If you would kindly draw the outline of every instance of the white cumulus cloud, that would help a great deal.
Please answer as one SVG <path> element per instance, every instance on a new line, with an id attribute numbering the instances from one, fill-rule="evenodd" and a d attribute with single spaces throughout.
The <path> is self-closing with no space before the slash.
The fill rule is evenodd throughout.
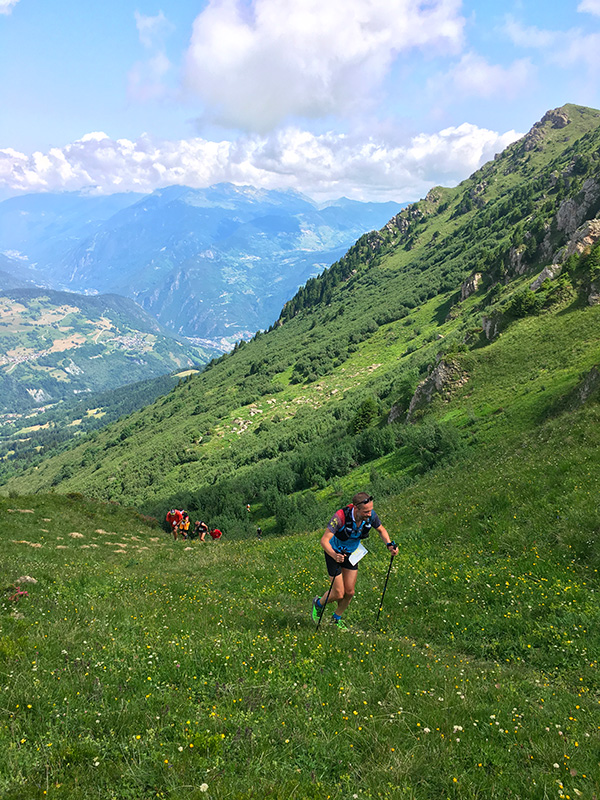
<path id="1" fill-rule="evenodd" d="M 62 148 L 52 148 L 46 153 L 36 152 L 29 156 L 12 149 L 0 150 L 0 185 L 13 192 L 89 190 L 106 194 L 121 191 L 151 192 L 155 189 L 175 184 L 201 188 L 223 181 L 266 188 L 292 188 L 320 200 L 346 196 L 363 200 L 414 200 L 425 195 L 432 186 L 438 184 L 455 185 L 521 135 L 513 131 L 501 134 L 466 123 L 434 133 L 420 134 L 403 145 L 391 144 L 382 139 L 331 133 L 319 135 L 293 127 L 284 128 L 268 136 L 247 136 L 234 141 L 210 141 L 202 138 L 174 141 L 152 139 L 144 135 L 136 140 L 112 139 L 102 132 L 91 133 Z"/>
<path id="2" fill-rule="evenodd" d="M 563 31 L 555 31 L 537 28 L 536 26 L 523 26 L 517 21 L 509 17 L 506 22 L 506 30 L 513 43 L 525 49 L 534 49 L 541 53 L 546 62 L 562 69 L 570 67 L 577 68 L 583 67 L 587 69 L 587 76 L 583 75 L 578 76 L 580 83 L 586 79 L 597 84 L 597 76 L 600 65 L 600 34 L 594 31 L 590 32 L 575 28 Z M 592 7 L 600 7 L 600 0 L 588 1 L 589 11 Z"/>
<path id="3" fill-rule="evenodd" d="M 135 14 L 136 25 L 141 43 L 145 47 L 149 49 L 162 46 L 164 38 L 173 31 L 174 27 L 168 20 L 161 11 L 156 16 L 147 16 L 136 11 Z"/>
<path id="4" fill-rule="evenodd" d="M 429 51 L 457 53 L 462 45 L 464 21 L 459 0 L 296 0 L 292 3 L 287 0 L 210 0 L 208 7 L 195 19 L 190 45 L 185 59 L 184 80 L 186 87 L 205 104 L 205 116 L 227 126 L 264 133 L 292 118 L 314 118 L 349 114 L 371 104 L 398 53 L 419 49 Z"/>
<path id="5" fill-rule="evenodd" d="M 600 0 L 582 0 L 577 7 L 577 11 L 582 12 L 587 12 L 596 15 L 600 16 Z"/>
<path id="6" fill-rule="evenodd" d="M 13 8 L 20 0 L 0 0 L 0 14 L 10 14 Z"/>
<path id="7" fill-rule="evenodd" d="M 482 56 L 472 51 L 464 55 L 456 66 L 451 70 L 443 83 L 451 84 L 463 95 L 487 98 L 497 96 L 514 97 L 531 85 L 534 79 L 534 68 L 529 59 L 520 59 L 505 67 L 497 64 L 491 64 Z"/>

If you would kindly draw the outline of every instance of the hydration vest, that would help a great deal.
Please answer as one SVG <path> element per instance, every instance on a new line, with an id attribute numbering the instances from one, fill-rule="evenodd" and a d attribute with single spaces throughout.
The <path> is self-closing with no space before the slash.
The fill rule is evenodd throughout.
<path id="1" fill-rule="evenodd" d="M 352 513 L 354 506 L 351 504 L 336 512 L 336 514 L 341 522 L 341 515 L 344 514 L 344 526 L 336 531 L 335 536 L 340 541 L 346 541 L 351 538 L 353 532 L 356 526 L 359 528 L 360 535 L 360 539 L 364 539 L 368 538 L 372 525 L 370 519 L 366 520 L 358 527 L 353 518 Z"/>

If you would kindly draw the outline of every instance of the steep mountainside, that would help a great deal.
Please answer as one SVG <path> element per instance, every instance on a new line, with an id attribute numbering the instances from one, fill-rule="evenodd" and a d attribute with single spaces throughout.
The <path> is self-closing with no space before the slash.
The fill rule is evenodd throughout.
<path id="1" fill-rule="evenodd" d="M 22 288 L 36 284 L 32 281 L 27 279 L 28 270 L 21 260 L 9 257 L 0 252 L 0 290 Z"/>
<path id="2" fill-rule="evenodd" d="M 0 412 L 15 415 L 30 409 L 73 397 L 79 394 L 105 390 L 186 368 L 203 365 L 208 359 L 206 352 L 174 339 L 155 320 L 132 301 L 125 298 L 110 295 L 89 297 L 68 293 L 26 288 L 0 291 Z"/>
<path id="3" fill-rule="evenodd" d="M 10 198 L 0 203 L 0 250 L 27 260 L 20 265 L 31 268 L 31 276 L 40 285 L 44 285 L 46 267 L 61 259 L 68 250 L 92 234 L 105 221 L 124 208 L 140 199 L 143 195 L 132 193 L 96 196 L 79 192 L 41 193 Z"/>
<path id="4" fill-rule="evenodd" d="M 186 336 L 216 340 L 226 336 L 232 342 L 274 322 L 284 302 L 308 279 L 340 257 L 362 232 L 379 227 L 403 206 L 393 203 L 364 203 L 342 200 L 323 208 L 298 193 L 272 191 L 222 184 L 201 191 L 175 185 L 143 197 L 118 196 L 90 209 L 90 219 L 85 219 L 90 199 L 78 195 L 45 197 L 43 201 L 26 198 L 0 203 L 0 250 L 25 253 L 34 264 L 38 284 L 85 293 L 117 293 L 134 299 L 165 326 Z"/>
<path id="5" fill-rule="evenodd" d="M 600 249 L 596 243 L 600 235 L 600 112 L 570 105 L 548 113 L 529 133 L 454 189 L 432 188 L 426 199 L 398 213 L 380 231 L 362 236 L 347 254 L 319 277 L 311 280 L 286 304 L 276 325 L 233 351 L 153 405 L 106 429 L 71 451 L 39 463 L 37 470 L 9 481 L 4 489 L 23 489 L 77 491 L 130 504 L 159 514 L 170 503 L 184 504 L 194 513 L 211 515 L 227 527 L 250 530 L 245 504 L 253 504 L 253 516 L 278 531 L 301 530 L 314 516 L 320 498 L 352 494 L 351 486 L 368 485 L 380 495 L 395 492 L 444 460 L 467 456 L 484 461 L 494 447 L 517 441 L 598 398 L 600 350 Z"/>

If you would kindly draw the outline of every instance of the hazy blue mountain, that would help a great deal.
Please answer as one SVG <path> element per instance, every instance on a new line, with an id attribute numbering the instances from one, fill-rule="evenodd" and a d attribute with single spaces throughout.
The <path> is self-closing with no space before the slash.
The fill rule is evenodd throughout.
<path id="1" fill-rule="evenodd" d="M 29 267 L 27 261 L 20 258 L 12 258 L 0 252 L 0 290 L 22 288 L 39 285 L 36 281 L 36 275 L 35 271 Z"/>
<path id="2" fill-rule="evenodd" d="M 66 251 L 94 232 L 100 224 L 128 205 L 135 203 L 143 194 L 123 193 L 106 196 L 97 196 L 77 192 L 31 194 L 10 198 L 0 203 L 0 251 L 6 255 L 19 254 L 26 257 L 31 267 L 39 266 L 40 272 L 45 275 L 47 266 L 63 256 Z"/>
<path id="3" fill-rule="evenodd" d="M 55 288 L 84 293 L 117 293 L 134 299 L 165 326 L 183 335 L 215 340 L 224 337 L 234 340 L 274 323 L 283 304 L 309 279 L 340 258 L 362 233 L 382 226 L 403 207 L 395 203 L 363 203 L 343 199 L 323 207 L 297 192 L 268 190 L 222 184 L 200 190 L 175 185 L 141 198 L 129 195 L 95 198 L 90 206 L 88 197 L 74 194 L 37 196 L 0 203 L 0 250 L 15 251 L 28 256 L 40 281 Z M 25 221 L 13 228 L 17 213 L 25 215 Z"/>

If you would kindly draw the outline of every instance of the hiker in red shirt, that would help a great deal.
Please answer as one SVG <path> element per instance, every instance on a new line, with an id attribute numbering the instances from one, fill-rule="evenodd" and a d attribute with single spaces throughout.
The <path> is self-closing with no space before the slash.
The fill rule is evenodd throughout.
<path id="1" fill-rule="evenodd" d="M 183 518 L 183 515 L 181 511 L 177 509 L 171 509 L 166 516 L 166 521 L 170 526 L 173 534 L 174 540 L 177 540 L 177 535 L 180 524 Z"/>

